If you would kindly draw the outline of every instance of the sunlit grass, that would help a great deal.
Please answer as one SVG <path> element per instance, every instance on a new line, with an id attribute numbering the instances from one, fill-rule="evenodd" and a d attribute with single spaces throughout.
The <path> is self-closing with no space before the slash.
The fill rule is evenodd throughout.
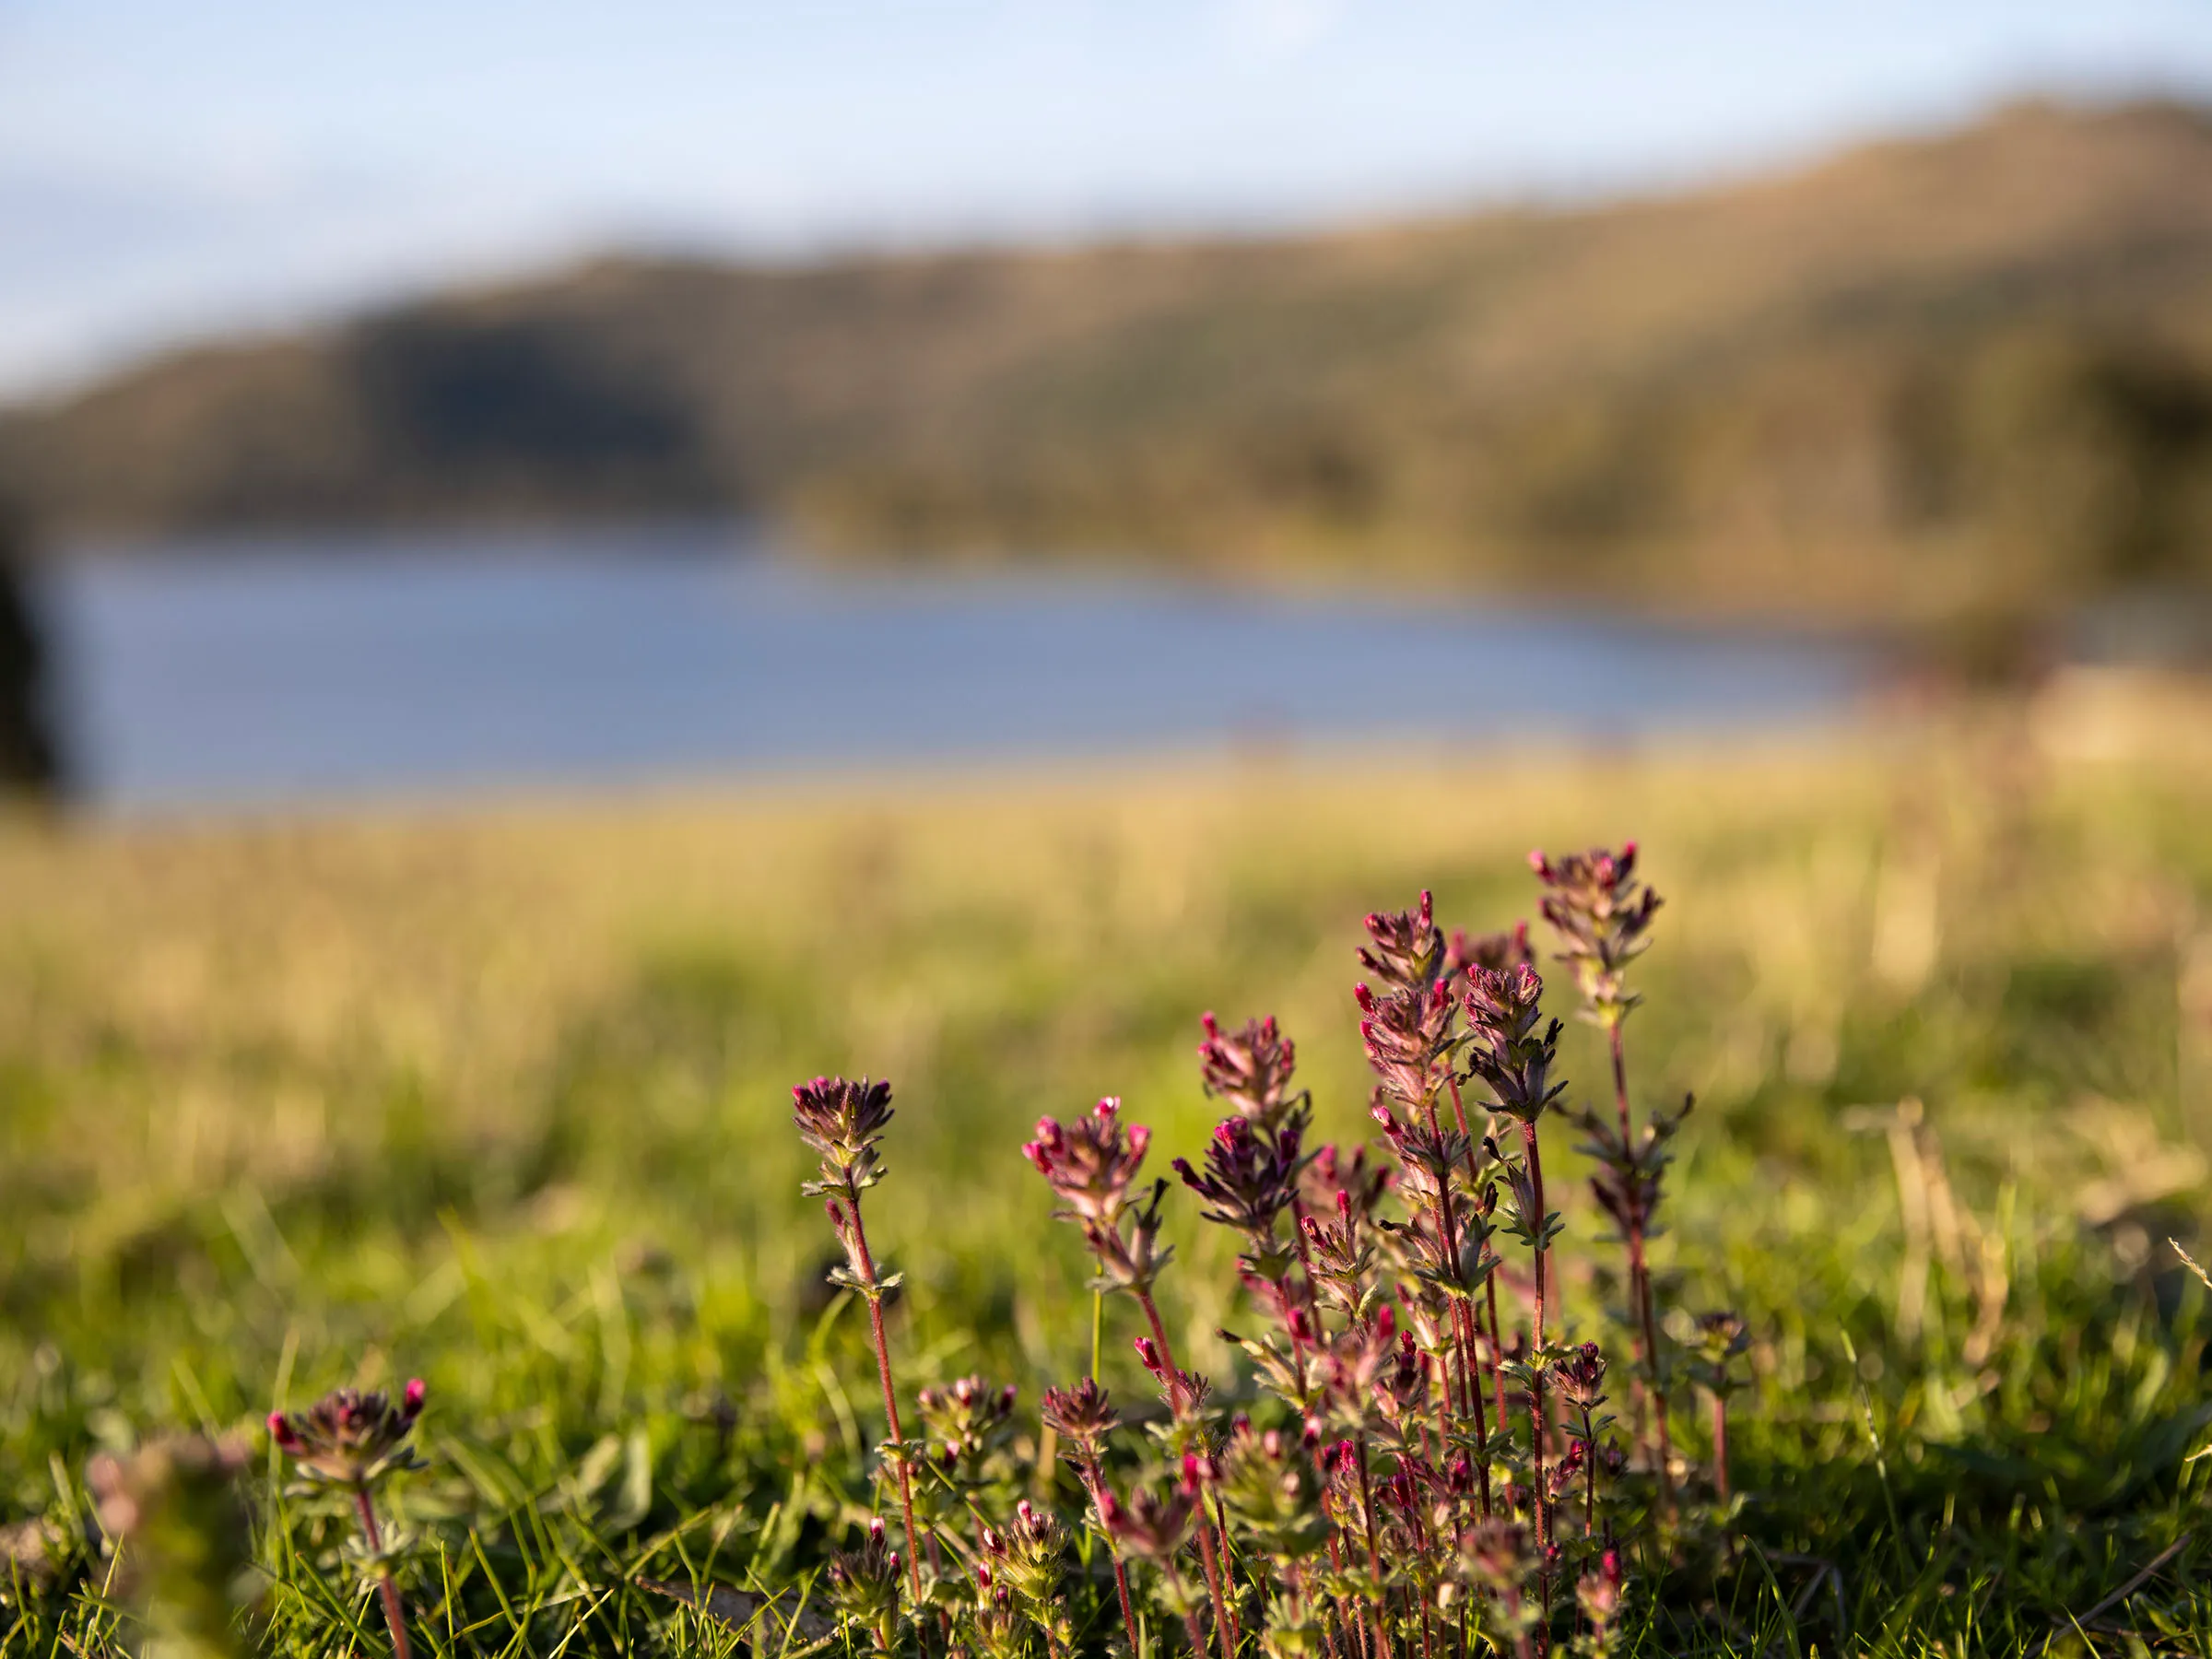
<path id="1" fill-rule="evenodd" d="M 1171 1152 L 1194 1148 L 1211 1118 L 1193 1063 L 1199 1012 L 1277 1013 L 1297 1040 L 1325 1135 L 1359 1136 L 1367 1089 L 1348 1000 L 1359 915 L 1431 886 L 1446 923 L 1487 929 L 1530 911 L 1524 851 L 1636 836 L 1665 900 L 1632 1038 L 1643 1090 L 1699 1095 L 1659 1265 L 1678 1307 L 1739 1306 L 1753 1324 L 1757 1379 L 1732 1431 L 1748 1546 L 1738 1571 L 1654 1617 L 1653 1651 L 2035 1652 L 2073 1616 L 2205 1640 L 2199 1479 L 2181 1460 L 2205 1440 L 2201 1291 L 2170 1268 L 2164 1235 L 2193 1230 L 2212 1135 L 2212 771 L 2185 747 L 2100 759 L 2005 717 L 1763 753 L 1239 762 L 896 789 L 878 784 L 244 825 L 10 827 L 0 855 L 0 1522 L 82 1515 L 85 1458 L 169 1426 L 239 1431 L 337 1382 L 429 1379 L 428 1472 L 394 1486 L 419 1651 L 441 1653 L 726 1647 L 730 1632 L 633 1581 L 791 1583 L 867 1504 L 866 1449 L 881 1432 L 856 1312 L 818 1284 L 829 1246 L 788 1123 L 788 1086 L 823 1070 L 891 1076 L 900 1094 L 870 1235 L 909 1278 L 891 1331 L 909 1383 L 978 1369 L 1021 1383 L 1023 1408 L 1088 1362 L 1084 1269 L 1016 1150 L 1030 1122 L 1116 1092 Z M 341 1526 L 276 1497 L 271 1466 L 267 1640 L 288 1652 L 382 1651 L 376 1610 L 333 1556 Z M 11 1648 L 114 1641 L 96 1549 L 54 1544 L 58 1577 L 0 1606 Z M 1185 1260 L 1162 1290 L 1183 1360 L 1229 1380 L 1227 1241 L 1203 1235 L 1183 1206 L 1172 1230 Z M 1591 1207 L 1564 1175 L 1570 1314 L 1585 1325 L 1610 1289 Z M 1560 1069 L 1597 1091 L 1603 1058 L 1577 1028 Z M 2097 1606 L 2187 1533 L 2131 1603 Z M 1109 1345 L 1109 1380 L 1138 1381 L 1124 1338 Z"/>

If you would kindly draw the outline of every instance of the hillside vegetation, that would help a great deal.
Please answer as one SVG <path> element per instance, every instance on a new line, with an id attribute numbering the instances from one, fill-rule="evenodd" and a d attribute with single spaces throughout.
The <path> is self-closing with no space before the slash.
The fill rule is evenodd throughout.
<path id="1" fill-rule="evenodd" d="M 881 553 L 1131 554 L 1210 567 L 1388 572 L 1667 603 L 1887 616 L 2061 601 L 2121 583 L 2200 581 L 2212 571 L 2212 125 L 2194 110 L 2146 105 L 2097 111 L 2023 106 L 1952 135 L 1864 148 L 1793 175 L 1581 211 L 1503 211 L 1290 239 L 872 259 L 796 269 L 616 258 L 537 283 L 413 302 L 311 334 L 188 350 L 58 402 L 0 417 L 0 476 L 63 528 L 97 530 L 740 512 L 782 521 L 817 547 Z"/>

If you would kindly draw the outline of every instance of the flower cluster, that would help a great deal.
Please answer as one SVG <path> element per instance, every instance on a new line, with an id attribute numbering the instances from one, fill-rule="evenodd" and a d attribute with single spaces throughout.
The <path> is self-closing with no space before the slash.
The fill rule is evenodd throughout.
<path id="1" fill-rule="evenodd" d="M 988 1603 L 991 1615 L 1018 1612 L 1028 1626 L 1041 1630 L 1053 1654 L 1066 1654 L 1073 1643 L 1075 1630 L 1063 1596 L 1069 1535 L 1058 1518 L 1023 1500 L 1018 1503 L 1012 1524 L 1003 1531 L 985 1525 L 979 1530 L 980 1559 L 974 1568 L 978 1590 Z"/>
<path id="2" fill-rule="evenodd" d="M 917 1401 L 926 1430 L 942 1452 L 962 1461 L 979 1460 L 1001 1444 L 1009 1433 L 1018 1391 L 1012 1383 L 996 1388 L 971 1374 L 942 1389 L 924 1387 L 917 1393 Z"/>
<path id="3" fill-rule="evenodd" d="M 364 1490 L 391 1472 L 418 1466 L 406 1443 L 425 1404 L 426 1388 L 420 1378 L 409 1381 L 396 1403 L 382 1392 L 361 1392 L 349 1388 L 337 1388 L 301 1413 L 272 1412 L 267 1420 L 272 1438 L 305 1479 Z"/>
<path id="4" fill-rule="evenodd" d="M 942 1494 L 947 1506 L 960 1507 L 1005 1473 L 1006 1453 L 1013 1435 L 1017 1389 L 1012 1385 L 994 1386 L 971 1374 L 942 1388 L 924 1387 L 916 1394 L 933 1482 L 930 1489 Z M 931 1505 L 933 1516 L 940 1512 L 940 1506 Z"/>
<path id="5" fill-rule="evenodd" d="M 1290 1090 L 1295 1065 L 1295 1044 L 1280 1032 L 1273 1017 L 1252 1020 L 1232 1034 L 1224 1034 L 1211 1012 L 1202 1016 L 1203 1041 L 1199 1047 L 1202 1083 L 1208 1096 L 1224 1100 L 1234 1112 L 1269 1134 L 1279 1130 L 1287 1115 L 1301 1106 L 1304 1097 Z"/>
<path id="6" fill-rule="evenodd" d="M 1142 1324 L 1128 1338 L 1160 1397 L 1137 1435 L 1094 1375 L 1043 1391 L 1039 1457 L 1056 1447 L 1079 1483 L 1095 1541 L 1103 1543 L 1129 1651 L 1160 1645 L 1144 1628 L 1147 1597 L 1180 1622 L 1189 1659 L 1384 1659 L 1613 1652 L 1642 1565 L 1677 1559 L 1681 1529 L 1644 1251 L 1677 1114 L 1653 1114 L 1631 1135 L 1618 1045 L 1626 964 L 1645 947 L 1656 898 L 1636 881 L 1634 848 L 1538 863 L 1545 906 L 1593 1015 L 1612 1035 L 1620 1127 L 1577 1111 L 1597 1160 L 1595 1203 L 1630 1241 L 1636 1425 L 1625 1448 L 1606 1408 L 1617 1385 L 1598 1306 L 1563 1309 L 1554 1254 L 1567 1224 L 1547 1203 L 1544 1129 L 1569 1086 L 1557 1073 L 1562 1023 L 1549 1015 L 1527 927 L 1446 937 L 1432 898 L 1367 917 L 1352 996 L 1374 1082 L 1369 1146 L 1316 1142 L 1312 1100 L 1296 1082 L 1296 1046 L 1274 1018 L 1202 1022 L 1198 1082 L 1223 1113 L 1200 1154 L 1171 1162 L 1204 1218 L 1236 1236 L 1238 1274 L 1261 1328 L 1234 1342 L 1272 1402 L 1228 1413 L 1206 1375 L 1180 1364 L 1157 1296 L 1172 1254 L 1160 1240 L 1169 1182 L 1144 1173 L 1151 1135 L 1111 1097 L 1066 1121 L 1044 1117 L 1023 1149 L 1094 1261 L 1095 1320 L 1125 1295 Z M 1046 1500 L 1053 1471 L 1019 1469 L 1015 1392 L 970 1377 L 917 1391 L 923 1438 L 903 1443 L 878 1298 L 871 1299 L 891 1443 L 887 1463 L 929 1485 L 903 1556 L 888 1548 L 882 1523 L 830 1571 L 840 1613 L 888 1654 L 911 1630 L 914 1648 L 999 1659 L 1069 1659 L 1088 1577 L 1070 1571 L 1070 1529 Z M 890 1099 L 884 1086 L 819 1080 L 798 1090 L 800 1128 L 824 1159 L 822 1183 L 862 1295 L 875 1282 L 858 1212 Z M 1730 1315 L 1701 1324 L 1699 1378 L 1713 1399 L 1714 1516 L 1726 1514 L 1725 1405 L 1749 1337 Z"/>
<path id="7" fill-rule="evenodd" d="M 802 1188 L 810 1195 L 841 1194 L 855 1202 L 860 1192 L 882 1180 L 884 1171 L 875 1147 L 894 1114 L 890 1106 L 891 1091 L 888 1082 L 850 1081 L 841 1077 L 818 1077 L 794 1088 L 794 1122 L 804 1142 L 820 1157 L 820 1179 Z"/>
<path id="8" fill-rule="evenodd" d="M 1105 1390 L 1093 1379 L 1088 1377 L 1071 1389 L 1048 1388 L 1043 1394 L 1041 1420 L 1068 1444 L 1070 1456 L 1080 1465 L 1099 1460 L 1107 1438 L 1120 1425 L 1120 1418 Z"/>
<path id="9" fill-rule="evenodd" d="M 1208 1143 L 1203 1174 L 1180 1157 L 1171 1164 L 1186 1186 L 1209 1206 L 1204 1218 L 1238 1230 L 1247 1244 L 1240 1264 L 1248 1277 L 1274 1286 L 1287 1277 L 1296 1260 L 1295 1246 L 1282 1237 L 1281 1220 L 1297 1196 L 1301 1126 L 1293 1120 L 1272 1135 L 1240 1115 L 1222 1120 Z"/>
<path id="10" fill-rule="evenodd" d="M 1560 1021 L 1546 1019 L 1540 1004 L 1545 983 L 1531 964 L 1524 962 L 1511 969 L 1470 968 L 1463 1001 L 1470 1033 L 1465 1057 L 1473 1074 L 1492 1090 L 1499 1110 L 1521 1124 L 1533 1124 L 1567 1087 L 1550 1080 L 1550 1067 L 1556 1059 Z"/>
<path id="11" fill-rule="evenodd" d="M 1396 989 L 1424 989 L 1438 979 L 1447 964 L 1447 948 L 1443 934 L 1434 922 L 1432 894 L 1423 889 L 1414 911 L 1370 913 L 1363 922 L 1371 942 L 1358 950 L 1358 960 L 1371 975 Z"/>
<path id="12" fill-rule="evenodd" d="M 1478 966 L 1500 972 L 1535 960 L 1527 923 L 1516 923 L 1512 929 L 1480 935 L 1470 935 L 1464 930 L 1454 930 L 1448 947 L 1449 977 L 1465 972 L 1469 968 Z"/>
<path id="13" fill-rule="evenodd" d="M 1362 1016 L 1359 1030 L 1369 1060 L 1388 1096 L 1417 1110 L 1429 1110 L 1448 1083 L 1456 1009 L 1447 983 L 1440 981 L 1425 987 L 1406 987 L 1380 997 L 1363 983 L 1353 992 Z"/>
<path id="14" fill-rule="evenodd" d="M 1150 1138 L 1149 1128 L 1122 1123 L 1119 1100 L 1110 1097 L 1100 1100 L 1090 1112 L 1065 1125 L 1049 1117 L 1038 1121 L 1035 1139 L 1024 1145 L 1023 1153 L 1046 1180 L 1065 1208 L 1061 1214 L 1085 1223 L 1112 1223 L 1129 1206 L 1131 1188 L 1141 1170 Z"/>
<path id="15" fill-rule="evenodd" d="M 875 1148 L 893 1115 L 889 1083 L 819 1077 L 794 1089 L 794 1121 L 805 1143 L 820 1157 L 819 1181 L 802 1184 L 804 1194 L 823 1197 L 827 1214 L 848 1259 L 830 1273 L 830 1281 L 864 1298 L 868 1307 L 888 1431 L 883 1466 L 896 1476 L 907 1543 L 906 1560 L 910 1593 L 918 1603 L 922 1593 L 910 1456 L 899 1414 L 883 1313 L 884 1296 L 901 1282 L 899 1274 L 881 1274 L 867 1240 L 861 1195 L 886 1173 Z"/>
<path id="16" fill-rule="evenodd" d="M 1065 1124 L 1047 1117 L 1038 1122 L 1035 1139 L 1024 1145 L 1023 1153 L 1046 1180 L 1065 1207 L 1057 1214 L 1079 1224 L 1100 1269 L 1095 1289 L 1126 1291 L 1145 1300 L 1173 1253 L 1159 1246 L 1160 1203 L 1169 1183 L 1158 1180 L 1141 1204 L 1132 1194 L 1151 1138 L 1148 1127 L 1123 1124 L 1118 1098 L 1100 1099 L 1089 1113 Z"/>
<path id="17" fill-rule="evenodd" d="M 266 1421 L 273 1440 L 310 1484 L 343 1488 L 350 1495 L 361 1531 L 362 1559 L 379 1590 L 396 1659 L 409 1659 L 409 1643 L 401 1599 L 373 1501 L 374 1488 L 389 1475 L 421 1466 L 406 1443 L 426 1403 L 426 1388 L 421 1379 L 412 1379 L 396 1404 L 382 1392 L 359 1392 L 347 1387 L 335 1390 L 302 1413 L 272 1412 Z"/>
<path id="18" fill-rule="evenodd" d="M 1107 1488 L 1100 1494 L 1100 1512 L 1108 1535 L 1129 1556 L 1172 1567 L 1186 1538 L 1197 1508 L 1198 1488 L 1194 1477 L 1189 1476 L 1164 1489 L 1140 1486 L 1131 1490 L 1125 1501 Z"/>
<path id="19" fill-rule="evenodd" d="M 1244 1536 L 1281 1566 L 1301 1561 L 1322 1550 L 1330 1537 L 1331 1524 L 1324 1504 L 1324 1486 L 1311 1456 L 1317 1430 L 1296 1435 L 1277 1427 L 1256 1430 L 1248 1416 L 1238 1417 L 1218 1457 L 1220 1495 L 1227 1510 L 1241 1523 Z"/>
<path id="20" fill-rule="evenodd" d="M 872 1520 L 861 1548 L 835 1553 L 829 1563 L 830 1594 L 841 1624 L 873 1638 L 878 1653 L 888 1655 L 897 1652 L 900 1591 L 900 1560 L 899 1553 L 888 1545 L 883 1522 Z"/>
<path id="21" fill-rule="evenodd" d="M 1601 848 L 1552 859 L 1540 851 L 1530 853 L 1530 865 L 1546 888 L 1541 911 L 1558 938 L 1560 959 L 1571 965 L 1584 1001 L 1583 1016 L 1606 1030 L 1610 1053 L 1615 1110 L 1610 1123 L 1595 1108 L 1583 1107 L 1572 1115 L 1585 1137 L 1580 1148 L 1595 1167 L 1590 1182 L 1594 1199 L 1615 1224 L 1627 1256 L 1630 1312 L 1638 1359 L 1634 1442 L 1658 1477 L 1665 1500 L 1671 1505 L 1674 1461 L 1668 1420 L 1669 1367 L 1660 1341 L 1648 1255 L 1674 1140 L 1691 1107 L 1687 1097 L 1677 1110 L 1649 1111 L 1640 1127 L 1631 1108 L 1623 1041 L 1624 1019 L 1641 1000 L 1626 989 L 1625 969 L 1649 947 L 1652 920 L 1662 900 L 1636 877 L 1638 848 L 1630 841 L 1616 853 Z"/>
<path id="22" fill-rule="evenodd" d="M 1639 849 L 1631 840 L 1618 853 L 1599 848 L 1553 858 L 1537 850 L 1530 854 L 1530 865 L 1547 890 L 1541 902 L 1541 913 L 1560 937 L 1562 959 L 1573 965 L 1579 987 L 1594 1018 L 1605 1023 L 1618 1023 L 1638 1000 L 1625 990 L 1622 970 L 1648 947 L 1651 920 L 1663 900 L 1634 877 Z"/>

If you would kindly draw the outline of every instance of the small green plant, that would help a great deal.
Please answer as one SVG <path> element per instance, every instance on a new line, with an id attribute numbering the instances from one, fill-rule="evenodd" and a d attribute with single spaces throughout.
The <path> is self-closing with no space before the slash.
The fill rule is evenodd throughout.
<path id="1" fill-rule="evenodd" d="M 1701 1315 L 1698 1322 L 1699 1348 L 1693 1361 L 1697 1381 L 1706 1393 L 1711 1406 L 1712 1478 L 1717 1498 L 1724 1505 L 1730 1498 L 1727 1439 L 1728 1400 L 1740 1385 L 1735 1364 L 1749 1347 L 1749 1334 L 1742 1318 L 1732 1311 L 1717 1311 Z"/>
<path id="2" fill-rule="evenodd" d="M 1296 1047 L 1270 1018 L 1229 1031 L 1207 1014 L 1198 1054 L 1206 1090 L 1228 1108 L 1199 1160 L 1171 1163 L 1208 1219 L 1238 1235 L 1238 1279 L 1269 1328 L 1234 1341 L 1276 1406 L 1228 1413 L 1211 1382 L 1179 1363 L 1155 1294 L 1173 1253 L 1160 1240 L 1170 1181 L 1144 1176 L 1152 1135 L 1111 1097 L 1066 1122 L 1045 1117 L 1023 1149 L 1092 1257 L 1094 1293 L 1134 1300 L 1142 1324 L 1132 1343 L 1161 1398 L 1137 1446 L 1095 1377 L 1045 1393 L 1041 1418 L 1073 1466 L 1112 1565 L 1119 1627 L 1133 1655 L 1158 1646 L 1144 1611 L 1155 1602 L 1181 1630 L 1192 1659 L 1253 1649 L 1272 1659 L 1433 1659 L 1486 1646 L 1522 1654 L 1611 1653 L 1639 1564 L 1660 1570 L 1685 1547 L 1647 1249 L 1678 1112 L 1632 1124 L 1621 1038 L 1627 963 L 1643 949 L 1657 897 L 1633 880 L 1635 848 L 1535 862 L 1550 919 L 1611 1050 L 1616 1117 L 1578 1114 L 1598 1167 L 1594 1192 L 1625 1240 L 1640 1408 L 1632 1448 L 1615 1441 L 1600 1342 L 1564 1343 L 1555 1252 L 1564 1225 L 1546 1196 L 1543 1129 L 1568 1088 L 1526 930 L 1447 942 L 1426 892 L 1410 911 L 1368 916 L 1355 998 L 1375 1088 L 1376 1150 L 1310 1145 L 1312 1101 L 1295 1083 Z M 905 1441 L 880 1308 L 885 1288 L 860 1227 L 860 1192 L 882 1176 L 875 1147 L 891 1115 L 888 1084 L 820 1077 L 796 1090 L 794 1122 L 824 1160 L 818 1183 L 848 1261 L 831 1277 L 869 1302 L 888 1431 L 879 1469 L 898 1492 L 910 1544 L 902 1564 L 876 1520 L 865 1545 L 831 1564 L 836 1602 L 846 1627 L 888 1656 L 904 1647 L 1017 1659 L 1036 1641 L 1060 1659 L 1073 1643 L 1066 1524 L 1013 1490 L 1048 1490 L 1050 1472 L 1005 1468 L 1015 1394 L 974 1378 L 916 1394 L 924 1434 Z M 1706 1320 L 1698 1378 L 1712 1394 L 1714 1518 L 1728 1500 L 1725 1404 L 1747 1335 L 1731 1314 Z"/>
<path id="3" fill-rule="evenodd" d="M 1597 1164 L 1592 1194 L 1618 1228 L 1627 1257 L 1629 1305 L 1639 1366 L 1634 1442 L 1658 1477 L 1665 1500 L 1671 1504 L 1674 1472 L 1669 1430 L 1666 1361 L 1661 1345 L 1648 1254 L 1673 1140 L 1692 1105 L 1687 1098 L 1677 1111 L 1650 1112 L 1639 1133 L 1632 1115 L 1622 1031 L 1626 1018 L 1641 999 L 1626 989 L 1625 969 L 1650 946 L 1649 928 L 1662 900 L 1635 877 L 1638 845 L 1630 841 L 1617 853 L 1599 849 L 1553 859 L 1539 851 L 1531 854 L 1531 865 L 1547 889 L 1541 911 L 1559 939 L 1562 959 L 1571 966 L 1583 999 L 1583 1017 L 1605 1031 L 1609 1052 L 1616 1118 L 1609 1124 L 1594 1108 L 1582 1108 L 1572 1118 L 1587 1138 L 1581 1149 Z"/>
<path id="4" fill-rule="evenodd" d="M 271 1412 L 268 1431 L 310 1489 L 334 1489 L 348 1499 L 360 1528 L 360 1561 L 364 1573 L 378 1590 L 396 1659 L 411 1659 L 406 1623 L 393 1568 L 402 1539 L 385 1536 L 374 1505 L 377 1488 L 392 1475 L 421 1466 L 407 1442 L 425 1403 L 426 1390 L 421 1379 L 412 1379 L 396 1403 L 382 1393 L 339 1388 L 302 1413 Z"/>
<path id="5" fill-rule="evenodd" d="M 847 1259 L 830 1273 L 831 1282 L 863 1298 L 867 1304 L 889 1435 L 890 1466 L 896 1474 L 905 1527 L 909 1582 L 917 1602 L 921 1592 L 912 1478 L 898 1409 L 882 1311 L 883 1298 L 901 1282 L 899 1274 L 880 1274 L 868 1243 L 862 1214 L 862 1194 L 883 1179 L 884 1171 L 876 1149 L 892 1115 L 888 1084 L 818 1078 L 794 1090 L 794 1122 L 807 1146 L 818 1154 L 820 1179 L 802 1187 L 806 1195 L 819 1196 Z"/>

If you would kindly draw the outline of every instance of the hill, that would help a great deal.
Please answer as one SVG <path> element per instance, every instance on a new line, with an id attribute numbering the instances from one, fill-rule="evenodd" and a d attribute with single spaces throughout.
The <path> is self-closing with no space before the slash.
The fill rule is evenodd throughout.
<path id="1" fill-rule="evenodd" d="M 1695 606 L 1897 617 L 2063 600 L 2124 583 L 2212 581 L 2212 118 L 2171 104 L 2098 110 L 2022 105 L 1947 135 L 1872 146 L 1787 176 L 1583 210 L 1505 211 L 1288 239 L 857 260 L 797 269 L 615 258 L 536 283 L 407 303 L 297 337 L 208 346 L 150 363 L 64 400 L 0 415 L 0 479 L 67 531 L 742 512 L 783 521 L 818 548 L 940 553 L 1125 553 L 1235 570 L 1330 569 Z"/>

